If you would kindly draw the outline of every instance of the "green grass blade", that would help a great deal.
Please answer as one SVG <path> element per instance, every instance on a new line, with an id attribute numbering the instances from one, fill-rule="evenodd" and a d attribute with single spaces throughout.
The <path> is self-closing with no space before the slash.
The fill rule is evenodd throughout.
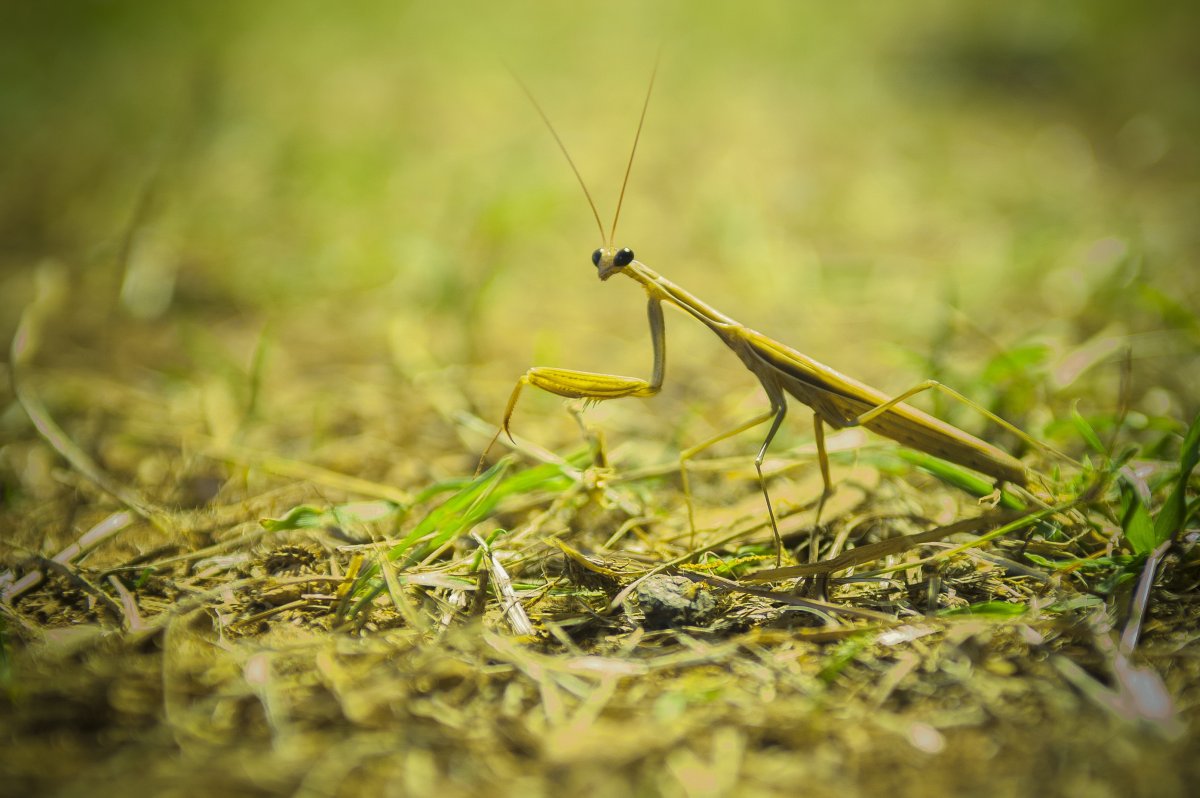
<path id="1" fill-rule="evenodd" d="M 1106 453 L 1106 449 L 1091 423 L 1086 420 L 1078 410 L 1077 404 L 1071 409 L 1071 419 L 1074 426 L 1081 438 L 1096 452 L 1102 455 Z"/>
<path id="2" fill-rule="evenodd" d="M 260 525 L 272 532 L 324 527 L 334 525 L 345 527 L 374 522 L 393 514 L 401 509 L 401 505 L 388 500 L 353 502 L 323 508 L 312 505 L 297 505 L 281 518 L 264 518 L 259 521 Z"/>
<path id="3" fill-rule="evenodd" d="M 1122 483 L 1121 489 L 1125 510 L 1122 517 L 1122 524 L 1124 535 L 1136 554 L 1142 555 L 1147 554 L 1155 548 L 1157 544 L 1155 525 L 1146 506 L 1135 489 L 1127 484 Z"/>
<path id="4" fill-rule="evenodd" d="M 408 534 L 389 550 L 389 558 L 394 560 L 404 556 L 417 542 L 429 537 L 425 550 L 438 547 L 464 532 L 492 512 L 498 502 L 510 495 L 517 495 L 541 489 L 561 490 L 572 484 L 557 465 L 545 464 L 524 470 L 510 476 L 506 476 L 513 460 L 505 458 L 501 460 L 487 471 L 472 480 L 442 504 L 428 513 Z"/>
<path id="5" fill-rule="evenodd" d="M 1170 494 L 1154 521 L 1153 530 L 1154 545 L 1149 546 L 1151 551 L 1156 545 L 1175 536 L 1182 527 L 1186 517 L 1186 493 L 1191 474 L 1200 459 L 1200 413 L 1192 422 L 1186 435 L 1180 456 L 1180 471 Z"/>
<path id="6" fill-rule="evenodd" d="M 499 461 L 489 469 L 472 480 L 443 503 L 429 512 L 410 532 L 389 550 L 388 557 L 393 560 L 400 558 L 418 541 L 440 530 L 442 533 L 463 527 L 466 517 L 477 515 L 468 511 L 477 507 L 478 500 L 492 493 L 512 463 L 511 459 L 506 458 Z"/>
<path id="7" fill-rule="evenodd" d="M 964 615 L 1003 618 L 1009 618 L 1021 615 L 1028 611 L 1029 607 L 1024 604 L 1017 604 L 1001 601 L 987 601 L 965 607 L 949 608 L 941 610 L 936 614 L 940 616 L 960 616 Z"/>
<path id="8" fill-rule="evenodd" d="M 949 462 L 925 453 L 900 447 L 896 452 L 900 457 L 926 471 L 942 481 L 978 497 L 990 496 L 996 487 L 988 480 Z M 1025 504 L 1010 492 L 1002 491 L 999 505 L 1008 509 L 1019 510 L 1026 509 Z"/>
<path id="9" fill-rule="evenodd" d="M 262 518 L 259 522 L 262 527 L 271 532 L 319 527 L 319 520 L 325 513 L 322 509 L 311 505 L 301 505 L 292 508 L 286 515 L 280 518 Z"/>

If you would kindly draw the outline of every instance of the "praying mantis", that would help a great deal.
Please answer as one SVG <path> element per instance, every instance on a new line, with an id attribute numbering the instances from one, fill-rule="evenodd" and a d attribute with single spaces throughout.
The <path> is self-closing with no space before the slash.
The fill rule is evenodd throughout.
<path id="1" fill-rule="evenodd" d="M 618 220 L 653 89 L 656 66 L 644 102 L 611 227 L 606 234 L 594 201 L 560 136 L 525 84 L 517 79 L 566 158 L 589 203 L 604 244 L 591 254 L 600 282 L 619 274 L 637 282 L 646 290 L 653 359 L 650 379 L 553 367 L 533 366 L 518 380 L 508 400 L 502 422 L 483 457 L 503 431 L 511 438 L 510 423 L 523 387 L 532 386 L 563 397 L 596 402 L 627 397 L 652 397 L 660 391 L 665 377 L 666 340 L 663 304 L 671 305 L 710 329 L 758 380 L 768 400 L 769 409 L 680 453 L 680 470 L 691 528 L 695 529 L 686 462 L 712 445 L 770 421 L 769 429 L 753 461 L 775 541 L 777 566 L 782 560 L 783 544 L 762 467 L 768 449 L 788 412 L 788 395 L 813 410 L 815 444 L 824 488 L 817 507 L 818 524 L 823 503 L 834 492 L 825 445 L 825 425 L 837 429 L 860 426 L 912 448 L 979 472 L 1002 483 L 1027 486 L 1033 475 L 1020 460 L 992 445 L 905 402 L 915 395 L 934 388 L 971 407 L 1024 440 L 1042 446 L 1024 432 L 940 382 L 928 379 L 894 397 L 841 373 L 788 346 L 734 320 L 635 259 L 632 249 L 614 246 Z"/>

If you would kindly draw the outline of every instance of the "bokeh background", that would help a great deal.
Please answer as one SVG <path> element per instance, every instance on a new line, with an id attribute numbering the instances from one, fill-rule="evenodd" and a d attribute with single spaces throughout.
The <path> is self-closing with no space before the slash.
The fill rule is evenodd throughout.
<path id="1" fill-rule="evenodd" d="M 508 71 L 521 75 L 559 129 L 608 223 L 657 50 L 663 55 L 617 238 L 647 264 L 744 322 L 892 393 L 935 375 L 1044 435 L 1046 418 L 1078 400 L 1085 415 L 1112 417 L 1129 404 L 1134 424 L 1189 417 L 1197 408 L 1199 190 L 1196 13 L 1188 3 L 828 4 L 756 1 L 735 4 L 655 3 L 131 3 L 11 4 L 0 14 L 0 332 L 10 334 L 41 273 L 60 287 L 63 304 L 36 358 L 52 394 L 74 370 L 144 390 L 150 402 L 202 387 L 192 418 L 218 437 L 247 432 L 245 408 L 277 423 L 268 448 L 298 437 L 302 452 L 339 438 L 364 448 L 383 437 L 397 447 L 374 475 L 403 481 L 395 450 L 461 473 L 485 439 L 452 429 L 451 413 L 466 410 L 495 422 L 515 376 L 534 363 L 645 376 L 651 363 L 643 300 L 632 282 L 597 283 L 588 255 L 601 242 L 575 178 Z M 621 438 L 655 439 L 666 450 L 698 440 L 762 404 L 752 379 L 702 328 L 670 316 L 668 385 L 661 399 L 600 407 L 591 418 Z M 528 397 L 516 427 L 553 448 L 578 444 L 578 431 L 553 397 Z M 88 388 L 57 400 L 89 402 Z M 788 426 L 793 440 L 809 434 L 803 423 Z M 940 408 L 970 428 L 971 415 Z M 353 469 L 352 445 L 338 464 Z M 25 423 L 9 411 L 9 433 Z M 395 428 L 371 428 L 396 415 Z"/>

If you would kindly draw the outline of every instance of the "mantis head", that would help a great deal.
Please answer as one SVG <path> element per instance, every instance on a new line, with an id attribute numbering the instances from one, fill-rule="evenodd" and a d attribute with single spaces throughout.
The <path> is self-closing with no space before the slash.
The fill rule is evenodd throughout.
<path id="1" fill-rule="evenodd" d="M 596 249 L 592 255 L 592 262 L 596 266 L 600 280 L 604 281 L 634 261 L 634 252 L 627 247 L 619 249 L 609 246 Z"/>

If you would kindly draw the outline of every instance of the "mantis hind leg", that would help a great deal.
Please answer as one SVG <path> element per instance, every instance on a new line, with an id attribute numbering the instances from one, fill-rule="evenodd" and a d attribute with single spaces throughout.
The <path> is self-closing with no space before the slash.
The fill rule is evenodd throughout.
<path id="1" fill-rule="evenodd" d="M 814 435 L 819 465 L 823 483 L 823 489 L 816 508 L 814 523 L 809 542 L 809 556 L 810 562 L 817 562 L 817 539 L 822 513 L 827 500 L 833 495 L 835 488 L 831 480 L 829 464 L 825 442 L 824 422 L 819 414 L 814 413 Z"/>
<path id="2" fill-rule="evenodd" d="M 860 426 L 868 423 L 899 404 L 920 393 L 930 390 L 937 390 L 964 405 L 969 407 L 1032 447 L 1047 453 L 1069 464 L 1079 465 L 1075 460 L 1045 443 L 1040 441 L 966 396 L 941 382 L 932 379 L 923 381 L 903 392 L 861 414 L 846 426 Z"/>
<path id="3" fill-rule="evenodd" d="M 767 508 L 772 531 L 776 545 L 776 559 L 777 567 L 782 566 L 783 548 L 782 538 L 778 528 L 776 517 L 762 470 L 762 464 L 765 458 L 766 451 L 781 425 L 787 413 L 787 405 L 781 394 L 771 396 L 774 414 L 774 419 L 766 437 L 755 459 L 755 465 L 759 480 L 760 486 Z"/>

